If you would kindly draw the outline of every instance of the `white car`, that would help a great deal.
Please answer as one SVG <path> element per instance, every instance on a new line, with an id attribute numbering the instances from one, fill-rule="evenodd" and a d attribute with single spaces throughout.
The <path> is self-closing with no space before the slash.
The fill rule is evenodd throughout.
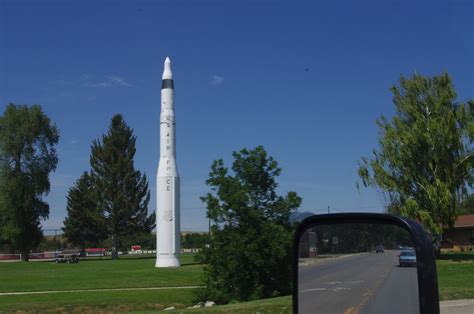
<path id="1" fill-rule="evenodd" d="M 399 258 L 399 265 L 400 267 L 405 266 L 417 266 L 416 254 L 414 250 L 404 250 L 400 253 Z"/>

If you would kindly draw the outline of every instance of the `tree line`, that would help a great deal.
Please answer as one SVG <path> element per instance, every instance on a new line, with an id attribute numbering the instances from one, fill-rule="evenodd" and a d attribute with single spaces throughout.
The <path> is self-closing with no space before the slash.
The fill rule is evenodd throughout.
<path id="1" fill-rule="evenodd" d="M 134 164 L 136 137 L 121 115 L 117 114 L 112 119 L 108 132 L 99 139 L 94 140 L 91 147 L 90 162 L 91 167 L 89 171 L 85 171 L 70 189 L 67 198 L 67 214 L 63 229 L 65 236 L 70 243 L 83 248 L 87 245 L 93 245 L 109 241 L 113 259 L 118 257 L 117 250 L 132 238 L 146 237 L 155 226 L 155 214 L 147 214 L 150 194 L 146 175 L 135 169 Z M 43 111 L 40 105 L 28 106 L 9 103 L 0 121 L 0 246 L 12 253 L 22 253 L 22 260 L 28 260 L 28 253 L 38 247 L 43 238 L 41 222 L 49 217 L 49 205 L 43 200 L 50 190 L 49 174 L 56 169 L 58 162 L 56 147 L 59 140 L 59 131 L 57 127 Z"/>
<path id="2" fill-rule="evenodd" d="M 309 248 L 317 248 L 317 254 L 344 254 L 375 251 L 380 244 L 384 249 L 398 249 L 399 246 L 406 247 L 414 247 L 410 233 L 401 227 L 395 225 L 381 224 L 357 223 L 341 223 L 339 224 L 325 224 L 308 229 L 303 236 L 300 242 L 300 257 L 308 257 Z"/>
<path id="3" fill-rule="evenodd" d="M 131 249 L 131 246 L 137 245 L 141 246 L 143 250 L 156 250 L 156 235 L 153 231 L 149 233 L 139 233 L 130 235 L 123 238 L 119 247 L 119 251 L 127 251 Z M 48 236 L 44 236 L 42 241 L 36 249 L 39 252 L 81 248 L 81 246 L 70 242 L 63 233 L 55 236 L 50 235 Z M 186 232 L 181 234 L 181 248 L 186 249 L 203 249 L 209 242 L 208 237 L 208 233 L 198 232 Z M 107 248 L 111 247 L 111 240 L 108 238 L 102 241 L 95 241 L 86 242 L 84 248 L 98 247 L 99 248 Z"/>

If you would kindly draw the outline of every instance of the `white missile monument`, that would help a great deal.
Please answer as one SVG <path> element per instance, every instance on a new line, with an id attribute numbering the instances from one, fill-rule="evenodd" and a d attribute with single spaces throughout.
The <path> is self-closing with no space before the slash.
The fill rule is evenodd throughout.
<path id="1" fill-rule="evenodd" d="M 176 142 L 175 125 L 174 102 L 174 87 L 170 60 L 168 56 L 164 63 L 164 69 L 162 77 L 161 100 L 160 127 L 160 156 L 157 174 L 157 186 L 156 190 L 157 202 L 156 217 L 157 239 L 157 250 L 156 267 L 180 267 L 179 257 L 180 251 L 180 184 L 176 161 Z"/>

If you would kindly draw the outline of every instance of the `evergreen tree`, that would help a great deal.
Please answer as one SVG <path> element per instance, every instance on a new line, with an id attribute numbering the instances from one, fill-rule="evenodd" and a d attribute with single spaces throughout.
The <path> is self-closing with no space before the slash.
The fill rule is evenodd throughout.
<path id="1" fill-rule="evenodd" d="M 252 150 L 245 149 L 233 153 L 232 173 L 225 167 L 222 159 L 216 160 L 211 167 L 210 177 L 206 182 L 212 191 L 200 199 L 207 204 L 207 214 L 213 223 L 211 228 L 210 247 L 204 248 L 198 259 L 205 264 L 205 288 L 199 291 L 198 298 L 202 300 L 212 300 L 219 303 L 224 303 L 234 300 L 249 300 L 291 293 L 291 265 L 290 260 L 293 232 L 289 219 L 290 215 L 302 202 L 295 192 L 289 192 L 285 197 L 277 195 L 275 191 L 277 187 L 276 177 L 280 175 L 281 170 L 274 159 L 268 156 L 263 147 L 260 146 Z"/>
<path id="2" fill-rule="evenodd" d="M 202 248 L 206 247 L 204 246 L 209 243 L 209 234 L 207 233 L 188 233 L 184 235 L 181 235 L 181 247 L 187 249 Z"/>
<path id="3" fill-rule="evenodd" d="M 88 173 L 85 171 L 77 181 L 74 186 L 70 188 L 67 198 L 67 216 L 64 221 L 63 231 L 65 236 L 71 244 L 80 246 L 83 252 L 86 245 L 97 246 L 106 238 L 107 230 L 103 213 L 98 205 L 98 196 L 92 180 Z"/>
<path id="4" fill-rule="evenodd" d="M 121 239 L 126 235 L 143 231 L 150 232 L 154 225 L 154 214 L 147 216 L 147 209 L 150 196 L 146 175 L 135 169 L 133 160 L 136 150 L 135 145 L 136 139 L 131 128 L 126 124 L 121 115 L 117 114 L 113 117 L 107 134 L 103 135 L 101 141 L 97 140 L 93 142 L 90 160 L 92 170 L 91 174 L 94 186 L 98 195 L 98 205 L 104 212 L 106 223 L 112 244 L 112 259 L 118 259 L 117 249 L 120 245 Z"/>
<path id="5" fill-rule="evenodd" d="M 438 233 L 443 229 L 452 226 L 458 214 L 459 202 L 467 195 L 468 189 L 474 182 L 474 152 L 473 148 L 474 132 L 474 101 L 456 102 L 456 93 L 451 78 L 445 73 L 440 76 L 429 78 L 416 74 L 410 79 L 400 77 L 400 86 L 392 86 L 393 98 L 396 112 L 391 121 L 382 116 L 377 122 L 380 129 L 379 149 L 373 151 L 373 159 L 363 158 L 359 164 L 359 175 L 364 185 L 377 187 L 385 192 L 390 203 L 388 207 L 390 212 L 410 217 L 420 221 L 433 232 Z"/>
<path id="6" fill-rule="evenodd" d="M 59 132 L 56 127 L 44 113 L 39 105 L 32 106 L 9 104 L 0 120 L 0 213 L 1 219 L 0 232 L 3 243 L 8 243 L 12 250 L 21 252 L 23 260 L 28 260 L 28 252 L 37 247 L 43 237 L 40 223 L 42 219 L 47 219 L 49 214 L 49 206 L 42 198 L 50 192 L 49 173 L 55 170 L 58 162 L 55 146 L 59 139 Z"/>

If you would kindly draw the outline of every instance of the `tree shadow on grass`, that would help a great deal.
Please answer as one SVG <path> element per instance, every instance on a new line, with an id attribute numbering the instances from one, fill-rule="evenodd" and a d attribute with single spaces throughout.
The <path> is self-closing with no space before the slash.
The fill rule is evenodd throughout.
<path id="1" fill-rule="evenodd" d="M 181 267 L 190 266 L 196 265 L 200 265 L 200 263 L 196 262 L 189 262 L 181 264 Z"/>

